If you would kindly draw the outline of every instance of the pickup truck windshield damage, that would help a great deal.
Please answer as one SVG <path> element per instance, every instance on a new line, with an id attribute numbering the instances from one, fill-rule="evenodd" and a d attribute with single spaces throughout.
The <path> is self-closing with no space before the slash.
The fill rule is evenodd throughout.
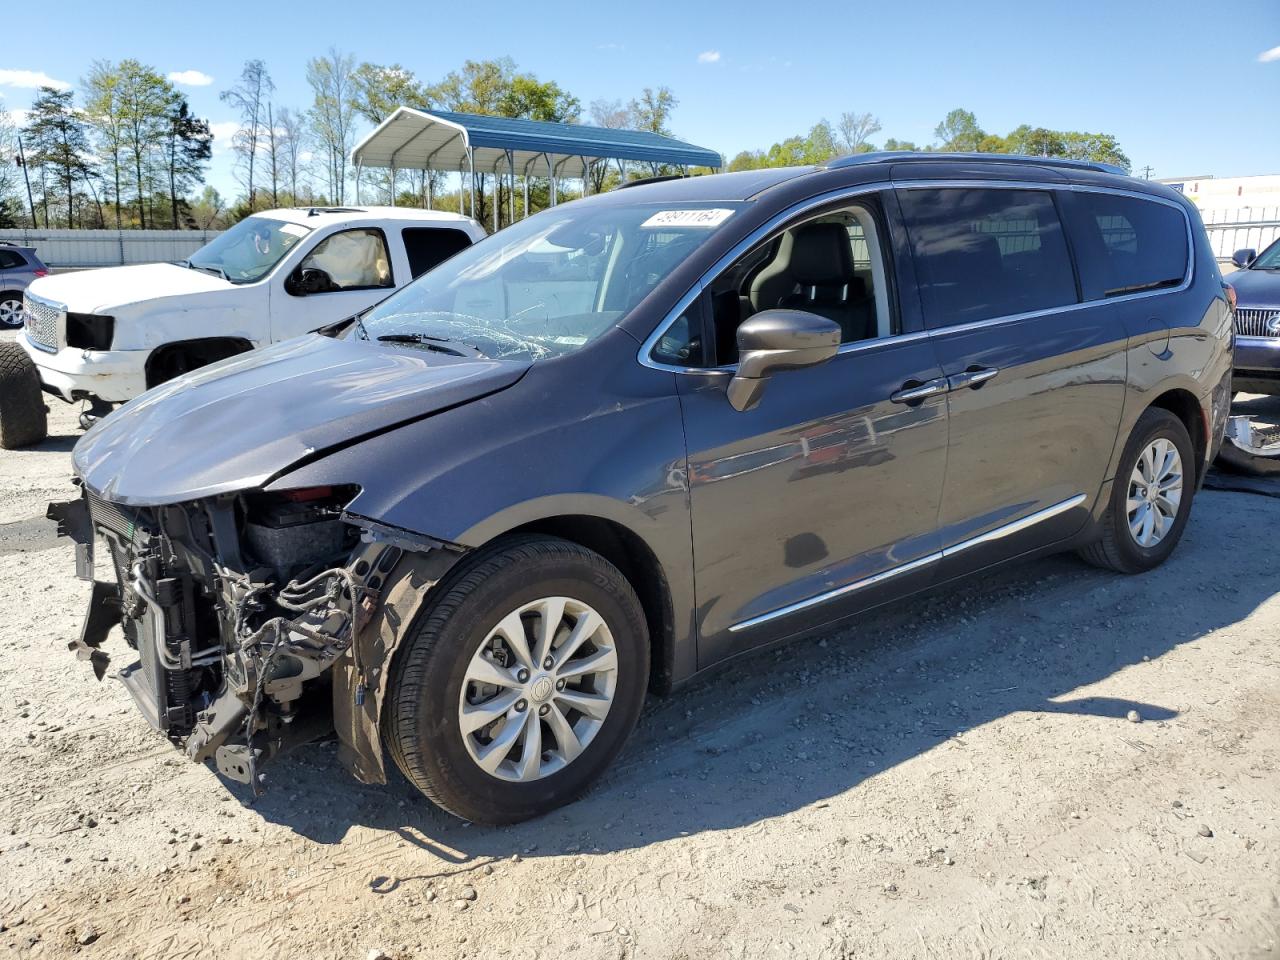
<path id="1" fill-rule="evenodd" d="M 102 644 L 117 623 L 138 660 L 116 672 L 149 722 L 197 762 L 213 759 L 221 774 L 259 790 L 264 781 L 260 768 L 280 751 L 338 730 L 343 760 L 360 780 L 385 783 L 378 733 L 378 709 L 395 634 L 380 627 L 388 591 L 397 597 L 397 619 L 419 599 L 461 552 L 459 548 L 344 513 L 343 507 L 358 491 L 352 487 L 320 487 L 279 492 L 251 491 L 147 509 L 109 503 L 85 487 L 80 499 L 50 505 L 49 515 L 77 545 L 77 571 L 83 579 L 93 579 L 95 542 L 106 544 L 116 582 L 95 581 L 81 637 L 69 645 L 102 679 L 109 663 Z"/>

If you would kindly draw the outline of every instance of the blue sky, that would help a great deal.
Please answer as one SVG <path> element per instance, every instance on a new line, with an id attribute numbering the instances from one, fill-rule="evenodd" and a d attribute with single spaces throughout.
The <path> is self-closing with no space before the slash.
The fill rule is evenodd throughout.
<path id="1" fill-rule="evenodd" d="M 1221 6 L 1189 2 L 1130 3 L 1078 0 L 1067 5 L 1029 2 L 804 2 L 598 3 L 442 3 L 230 0 L 198 5 L 73 0 L 57 5 L 58 26 L 40 43 L 13 43 L 0 82 L 4 109 L 21 110 L 29 104 L 39 75 L 77 87 L 91 60 L 135 57 L 165 73 L 178 73 L 196 112 L 213 123 L 219 137 L 210 181 L 227 195 L 237 192 L 228 146 L 235 116 L 218 98 L 249 57 L 267 61 L 280 104 L 304 108 L 311 99 L 304 78 L 305 61 L 332 46 L 379 64 L 399 62 L 422 78 L 436 79 L 468 59 L 511 55 L 521 68 L 558 82 L 583 100 L 631 98 L 645 86 L 668 85 L 681 100 L 672 122 L 676 135 L 726 154 L 767 145 L 848 110 L 876 113 L 884 127 L 874 140 L 892 137 L 927 144 L 938 121 L 954 106 L 972 110 L 986 130 L 1003 134 L 1020 123 L 1114 133 L 1137 169 L 1150 164 L 1154 176 L 1280 174 L 1280 0 L 1236 0 Z"/>

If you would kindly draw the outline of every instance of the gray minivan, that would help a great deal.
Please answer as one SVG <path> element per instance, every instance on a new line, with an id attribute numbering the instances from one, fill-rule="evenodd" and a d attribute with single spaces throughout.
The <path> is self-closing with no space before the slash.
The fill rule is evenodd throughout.
<path id="1" fill-rule="evenodd" d="M 192 757 L 256 788 L 263 763 L 281 749 L 335 729 L 343 762 L 364 782 L 386 782 L 386 755 L 434 802 L 465 819 L 506 823 L 546 812 L 580 794 L 623 748 L 648 690 L 664 691 L 728 659 L 998 563 L 1070 549 L 1109 569 L 1136 574 L 1164 561 L 1181 538 L 1195 493 L 1221 440 L 1231 393 L 1232 323 L 1223 283 L 1195 209 L 1176 192 L 1097 164 L 1003 156 L 866 154 L 816 167 L 765 170 L 643 184 L 552 208 L 487 238 L 350 321 L 202 369 L 153 390 L 96 425 L 74 449 L 81 497 L 50 509 L 79 545 L 78 572 L 91 578 L 94 540 L 107 543 L 118 582 L 96 584 L 77 652 L 102 672 L 106 634 L 118 622 L 138 661 L 119 672 L 146 717 Z"/>

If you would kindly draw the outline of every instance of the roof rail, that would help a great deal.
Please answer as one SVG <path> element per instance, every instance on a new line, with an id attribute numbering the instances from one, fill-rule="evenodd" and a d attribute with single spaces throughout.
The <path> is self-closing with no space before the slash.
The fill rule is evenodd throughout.
<path id="1" fill-rule="evenodd" d="M 1122 176 L 1130 175 L 1122 167 L 1106 162 L 1013 154 L 962 152 L 875 151 L 866 153 L 836 157 L 819 166 L 825 169 L 837 169 L 865 164 L 893 162 L 907 159 L 929 161 L 957 161 L 976 160 L 1030 164 L 1044 166 L 1082 169 Z"/>
<path id="2" fill-rule="evenodd" d="M 689 178 L 686 174 L 673 174 L 647 177 L 625 182 L 619 185 L 618 189 L 622 189 L 649 184 Z"/>

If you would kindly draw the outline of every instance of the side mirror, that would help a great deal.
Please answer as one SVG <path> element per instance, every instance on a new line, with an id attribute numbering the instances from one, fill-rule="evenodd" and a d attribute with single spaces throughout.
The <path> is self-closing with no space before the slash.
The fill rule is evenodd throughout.
<path id="1" fill-rule="evenodd" d="M 1257 254 L 1255 249 L 1247 248 L 1236 250 L 1231 259 L 1233 264 L 1239 268 L 1243 269 L 1248 267 L 1256 258 Z"/>
<path id="2" fill-rule="evenodd" d="M 331 291 L 334 287 L 331 277 L 323 270 L 316 268 L 300 268 L 291 275 L 286 283 L 286 292 L 295 296 L 302 296 Z"/>
<path id="3" fill-rule="evenodd" d="M 738 411 L 746 411 L 757 405 L 766 383 L 774 373 L 818 365 L 832 358 L 838 350 L 841 339 L 841 329 L 836 323 L 813 313 L 787 309 L 771 309 L 755 314 L 738 327 L 737 340 L 739 351 L 738 369 L 728 385 L 727 396 L 731 405 Z"/>

